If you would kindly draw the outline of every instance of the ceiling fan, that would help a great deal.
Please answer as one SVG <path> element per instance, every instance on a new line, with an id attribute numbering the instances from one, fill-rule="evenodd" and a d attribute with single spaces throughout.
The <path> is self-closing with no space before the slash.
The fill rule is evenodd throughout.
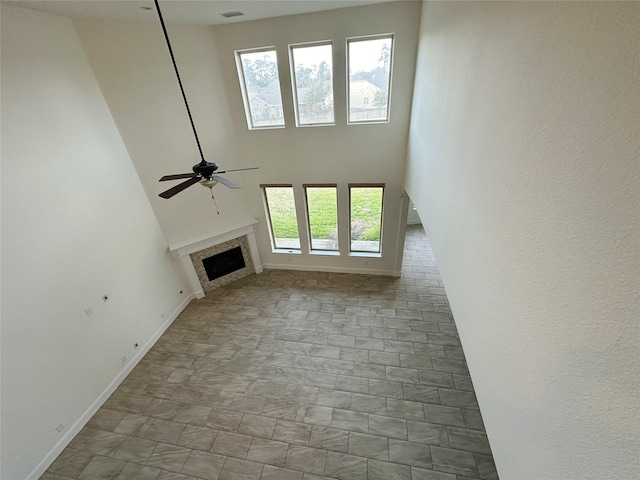
<path id="1" fill-rule="evenodd" d="M 199 183 L 204 186 L 211 188 L 218 183 L 220 183 L 232 189 L 238 189 L 241 187 L 229 180 L 218 175 L 234 171 L 250 170 L 260 168 L 254 167 L 228 170 L 216 172 L 220 165 L 214 162 L 207 162 L 203 159 L 201 162 L 193 166 L 193 173 L 176 174 L 163 176 L 159 181 L 164 181 L 182 179 L 189 179 L 159 194 L 160 197 L 167 199 L 172 197 L 195 183 Z"/>
<path id="2" fill-rule="evenodd" d="M 232 189 L 240 189 L 238 185 L 218 175 L 229 172 L 256 169 L 260 167 L 255 167 L 218 171 L 219 165 L 215 162 L 207 162 L 204 157 L 195 126 L 188 103 L 170 42 L 159 4 L 158 0 L 154 0 L 155 5 L 171 58 L 191 125 L 196 143 L 200 154 L 201 161 L 192 167 L 193 173 L 176 174 L 163 176 L 160 181 L 165 181 L 181 179 L 187 179 L 187 180 L 159 194 L 159 196 L 166 199 L 170 198 L 196 183 L 200 184 L 211 189 L 215 184 L 220 183 Z M 213 190 L 211 190 L 212 194 L 213 199 Z"/>

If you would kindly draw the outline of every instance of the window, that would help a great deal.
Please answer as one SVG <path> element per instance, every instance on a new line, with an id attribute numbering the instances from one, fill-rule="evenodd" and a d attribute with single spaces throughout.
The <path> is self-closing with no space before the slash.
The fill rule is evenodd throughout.
<path id="1" fill-rule="evenodd" d="M 393 34 L 370 37 L 347 38 L 348 86 L 348 123 L 362 123 L 385 122 L 389 121 L 389 101 L 393 52 Z"/>
<path id="2" fill-rule="evenodd" d="M 349 184 L 350 200 L 350 252 L 381 253 L 381 234 L 383 203 L 383 197 L 384 185 L 358 184 Z"/>
<path id="3" fill-rule="evenodd" d="M 336 185 L 304 185 L 306 197 L 307 214 L 309 229 L 310 249 L 318 251 L 338 251 L 338 230 L 337 207 L 337 189 Z"/>
<path id="4" fill-rule="evenodd" d="M 261 185 L 264 191 L 266 208 L 273 248 L 275 249 L 294 250 L 300 250 L 300 243 L 294 197 L 293 187 L 290 185 Z"/>
<path id="5" fill-rule="evenodd" d="M 276 51 L 271 46 L 257 50 L 236 51 L 236 60 L 247 120 L 249 129 L 283 127 L 285 124 L 282 112 L 282 102 L 278 72 Z"/>
<path id="6" fill-rule="evenodd" d="M 322 43 L 295 45 L 290 46 L 290 60 L 294 90 L 294 101 L 296 116 L 296 122 L 298 126 L 323 125 L 334 125 L 332 58 L 332 44 Z"/>

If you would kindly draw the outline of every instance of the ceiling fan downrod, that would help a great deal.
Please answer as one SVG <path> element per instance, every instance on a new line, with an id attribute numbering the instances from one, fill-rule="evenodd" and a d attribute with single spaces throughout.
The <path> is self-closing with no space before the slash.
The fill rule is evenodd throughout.
<path id="1" fill-rule="evenodd" d="M 181 79 L 172 48 L 167 31 L 160 8 L 158 0 L 154 0 L 159 19 L 161 24 L 166 42 L 170 55 L 177 79 L 188 115 L 194 136 L 201 159 L 200 165 L 205 166 L 207 163 L 204 157 L 195 126 L 190 109 Z"/>
<path id="2" fill-rule="evenodd" d="M 251 170 L 259 167 L 242 168 L 227 170 L 218 172 L 219 164 L 215 162 L 208 162 L 205 160 L 193 118 L 184 89 L 178 68 L 158 0 L 154 0 L 154 2 L 174 69 L 191 126 L 198 150 L 200 155 L 201 161 L 192 167 L 192 173 L 183 173 L 163 176 L 160 180 L 160 182 L 184 179 L 183 182 L 159 194 L 160 198 L 168 199 L 197 183 L 210 188 L 216 184 L 221 183 L 227 187 L 233 189 L 239 189 L 240 187 L 234 183 L 218 175 L 232 171 Z M 211 191 L 213 200 L 215 201 L 212 189 Z M 216 201 L 216 211 L 219 213 Z"/>

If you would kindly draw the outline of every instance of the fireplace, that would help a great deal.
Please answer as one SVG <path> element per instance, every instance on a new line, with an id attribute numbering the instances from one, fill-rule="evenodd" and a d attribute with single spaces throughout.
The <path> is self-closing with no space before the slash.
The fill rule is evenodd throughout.
<path id="1" fill-rule="evenodd" d="M 203 291 L 206 292 L 244 277 L 250 274 L 256 273 L 253 263 L 248 241 L 246 236 L 242 236 L 210 247 L 190 254 L 191 262 L 194 268 Z"/>
<path id="2" fill-rule="evenodd" d="M 203 265 L 209 281 L 213 281 L 228 274 L 229 274 L 246 267 L 246 263 L 243 256 L 242 248 L 239 246 L 212 256 L 202 260 Z"/>
<path id="3" fill-rule="evenodd" d="M 249 275 L 263 272 L 255 238 L 254 224 L 258 222 L 253 220 L 248 222 L 186 242 L 170 246 L 170 250 L 179 256 L 186 274 L 192 286 L 196 298 L 203 298 L 206 292 Z"/>

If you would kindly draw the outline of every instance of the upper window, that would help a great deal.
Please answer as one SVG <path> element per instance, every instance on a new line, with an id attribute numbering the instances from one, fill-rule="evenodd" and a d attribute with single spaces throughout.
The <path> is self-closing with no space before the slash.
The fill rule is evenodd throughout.
<path id="1" fill-rule="evenodd" d="M 249 129 L 282 127 L 285 125 L 282 106 L 282 100 L 278 72 L 276 51 L 272 46 L 261 49 L 236 51 L 236 60 L 247 120 Z"/>
<path id="2" fill-rule="evenodd" d="M 337 206 L 337 189 L 336 185 L 304 185 L 306 197 L 307 214 L 309 231 L 310 247 L 311 251 L 338 251 L 338 229 Z"/>
<path id="3" fill-rule="evenodd" d="M 381 253 L 381 238 L 384 185 L 356 184 L 349 185 L 350 199 L 350 252 Z"/>
<path id="4" fill-rule="evenodd" d="M 290 53 L 294 92 L 294 100 L 297 126 L 328 125 L 334 125 L 332 58 L 332 43 L 322 43 L 290 45 Z"/>
<path id="5" fill-rule="evenodd" d="M 264 191 L 266 207 L 273 247 L 274 249 L 293 250 L 300 250 L 300 243 L 293 187 L 290 185 L 261 185 Z"/>
<path id="6" fill-rule="evenodd" d="M 389 121 L 389 102 L 393 53 L 393 34 L 376 36 L 347 38 L 348 86 L 348 123 L 364 123 L 385 122 Z"/>

